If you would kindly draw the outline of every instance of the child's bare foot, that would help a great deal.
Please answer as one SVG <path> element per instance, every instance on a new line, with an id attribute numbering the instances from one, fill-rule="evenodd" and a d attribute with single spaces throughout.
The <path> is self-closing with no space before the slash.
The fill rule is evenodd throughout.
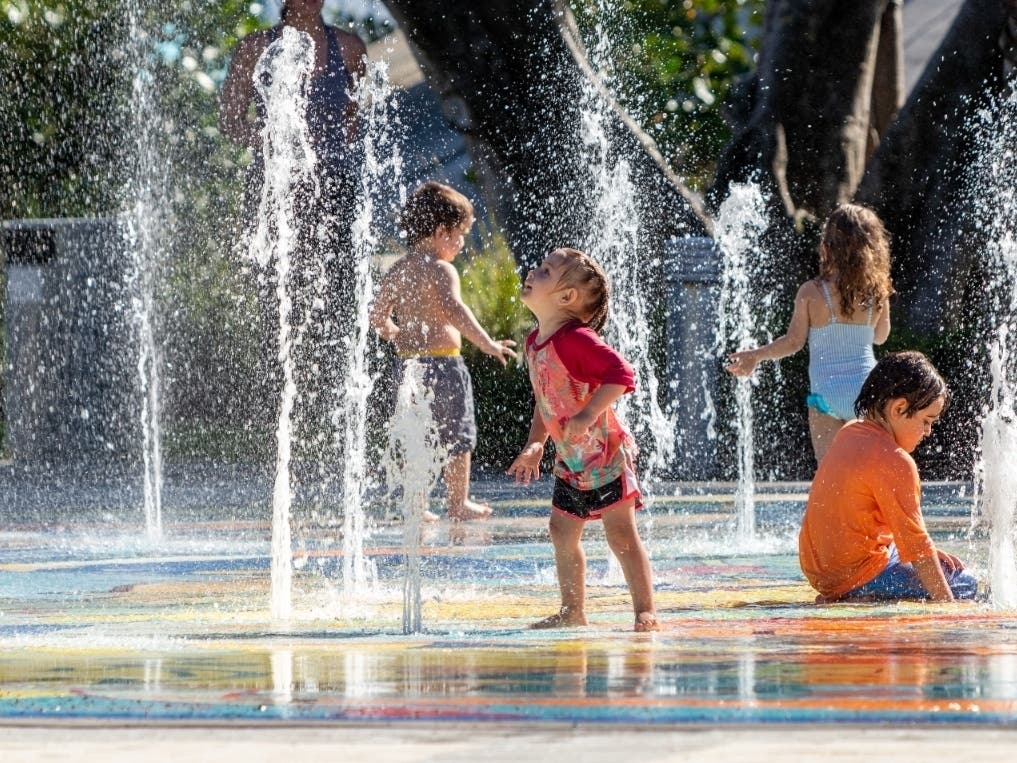
<path id="1" fill-rule="evenodd" d="M 550 616 L 530 625 L 530 629 L 550 629 L 568 627 L 587 626 L 588 622 L 584 611 L 576 611 L 568 607 L 563 606 L 557 614 Z"/>
<path id="2" fill-rule="evenodd" d="M 634 630 L 637 632 L 651 632 L 660 630 L 660 625 L 654 612 L 646 611 L 636 614 Z"/>
<path id="3" fill-rule="evenodd" d="M 468 521 L 485 519 L 491 515 L 494 510 L 488 505 L 479 503 L 470 499 L 466 499 L 461 509 L 454 511 L 450 508 L 448 512 L 448 517 L 453 521 Z"/>
<path id="4" fill-rule="evenodd" d="M 428 523 L 439 522 L 439 516 L 429 510 L 425 509 L 421 516 L 421 520 Z"/>

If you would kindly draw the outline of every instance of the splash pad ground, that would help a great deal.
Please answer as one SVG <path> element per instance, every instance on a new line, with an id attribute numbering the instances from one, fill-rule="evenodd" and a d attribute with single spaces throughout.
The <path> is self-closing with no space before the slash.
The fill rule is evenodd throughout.
<path id="1" fill-rule="evenodd" d="M 633 635 L 627 592 L 594 526 L 588 531 L 590 628 L 534 632 L 525 626 L 555 609 L 557 592 L 546 529 L 546 483 L 522 492 L 497 479 L 478 483 L 476 492 L 493 503 L 497 517 L 485 523 L 431 526 L 423 539 L 423 634 L 402 635 L 401 524 L 381 519 L 366 548 L 378 581 L 350 602 L 340 589 L 341 558 L 331 532 L 324 528 L 304 531 L 297 554 L 292 619 L 275 623 L 269 616 L 269 529 L 266 506 L 255 501 L 241 511 L 210 494 L 167 489 L 164 540 L 151 545 L 140 526 L 116 524 L 93 505 L 78 511 L 36 488 L 19 493 L 8 478 L 6 496 L 49 506 L 53 517 L 41 522 L 38 512 L 8 512 L 0 538 L 0 743 L 13 752 L 33 738 L 100 744 L 72 731 L 84 725 L 130 747 L 134 725 L 157 726 L 177 756 L 222 725 L 262 733 L 266 750 L 296 743 L 386 745 L 385 760 L 500 758 L 490 747 L 545 741 L 585 738 L 592 760 L 607 759 L 610 749 L 649 743 L 658 761 L 686 751 L 743 744 L 759 753 L 814 736 L 829 745 L 876 726 L 950 730 L 934 750 L 977 731 L 977 738 L 957 748 L 970 752 L 991 741 L 1015 745 L 1017 720 L 1017 618 L 981 603 L 935 606 L 915 603 L 817 606 L 796 565 L 794 534 L 805 499 L 805 485 L 763 485 L 757 498 L 759 539 L 744 549 L 733 546 L 731 486 L 666 485 L 641 522 L 653 559 L 662 633 Z M 955 483 L 927 486 L 926 512 L 937 542 L 984 572 L 986 541 L 970 528 L 971 490 Z M 644 741 L 652 730 L 694 735 L 684 742 Z M 99 489 L 78 502 L 117 502 Z M 237 759 L 254 760 L 231 733 Z M 908 743 L 904 732 L 875 743 Z"/>

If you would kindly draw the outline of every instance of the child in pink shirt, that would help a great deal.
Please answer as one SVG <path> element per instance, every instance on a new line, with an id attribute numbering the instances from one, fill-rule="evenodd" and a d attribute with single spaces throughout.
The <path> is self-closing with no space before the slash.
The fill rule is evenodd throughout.
<path id="1" fill-rule="evenodd" d="M 632 367 L 597 335 L 607 319 L 609 286 L 603 270 L 586 255 L 573 249 L 557 249 L 526 276 L 521 299 L 538 319 L 538 326 L 526 340 L 526 358 L 536 402 L 527 443 L 508 471 L 524 484 L 538 477 L 545 442 L 549 436 L 555 444 L 554 486 L 550 528 L 562 601 L 559 612 L 534 624 L 534 629 L 586 625 L 585 602 L 586 561 L 581 541 L 585 520 L 602 519 L 608 544 L 620 563 L 633 600 L 636 631 L 659 630 L 654 606 L 650 562 L 635 525 L 635 510 L 643 505 L 634 468 L 635 444 L 629 431 L 618 421 L 611 406 L 622 395 L 635 390 Z"/>

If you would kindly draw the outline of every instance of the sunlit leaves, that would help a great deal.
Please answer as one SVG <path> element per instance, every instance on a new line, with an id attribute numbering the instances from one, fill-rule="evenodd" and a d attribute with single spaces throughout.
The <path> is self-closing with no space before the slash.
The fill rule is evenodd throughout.
<path id="1" fill-rule="evenodd" d="M 714 161 L 731 134 L 721 111 L 732 94 L 732 85 L 753 68 L 754 47 L 762 25 L 763 0 L 575 0 L 571 2 L 586 39 L 595 33 L 595 25 L 599 20 L 611 41 L 612 86 L 620 102 L 644 125 L 676 168 L 694 183 L 707 183 Z"/>
<path id="2" fill-rule="evenodd" d="M 235 163 L 231 151 L 219 146 L 215 124 L 217 108 L 215 93 L 227 67 L 227 55 L 239 33 L 262 22 L 249 16 L 249 4 L 235 0 L 158 3 L 148 0 L 123 0 L 119 2 L 0 0 L 0 124 L 6 139 L 0 143 L 0 176 L 11 179 L 0 188 L 0 214 L 4 219 L 29 216 L 104 214 L 116 208 L 131 137 L 129 133 L 131 91 L 137 76 L 155 90 L 163 109 L 191 131 L 166 135 L 172 144 L 216 140 L 191 158 L 227 167 Z"/>

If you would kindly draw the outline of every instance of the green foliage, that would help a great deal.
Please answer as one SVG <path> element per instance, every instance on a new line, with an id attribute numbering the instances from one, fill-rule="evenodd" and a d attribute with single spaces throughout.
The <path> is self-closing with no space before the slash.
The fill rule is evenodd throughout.
<path id="1" fill-rule="evenodd" d="M 466 253 L 461 259 L 460 269 L 463 298 L 489 334 L 497 338 L 509 338 L 521 342 L 532 327 L 534 322 L 532 315 L 520 300 L 521 282 L 514 257 L 502 232 L 490 224 L 480 229 L 481 246 Z"/>
<path id="2" fill-rule="evenodd" d="M 471 373 L 475 390 L 478 443 L 474 456 L 475 464 L 503 472 L 525 442 L 533 409 L 533 400 L 528 376 L 522 362 L 510 362 L 505 369 L 493 358 L 485 355 L 469 344 L 464 343 L 464 356 Z M 490 227 L 481 231 L 482 246 L 462 256 L 461 270 L 463 299 L 471 308 L 481 324 L 494 339 L 514 339 L 521 356 L 524 339 L 534 325 L 533 317 L 519 299 L 520 280 L 513 255 L 500 231 Z"/>
<path id="3" fill-rule="evenodd" d="M 162 3 L 115 4 L 67 0 L 56 3 L 33 0 L 0 0 L 0 121 L 6 140 L 0 143 L 0 175 L 12 180 L 0 187 L 0 218 L 112 214 L 128 202 L 123 196 L 138 138 L 134 123 L 138 111 L 131 95 L 136 84 L 149 88 L 164 119 L 155 128 L 164 139 L 169 160 L 184 159 L 183 175 L 200 166 L 207 177 L 214 169 L 230 170 L 236 154 L 218 140 L 216 89 L 225 72 L 227 52 L 240 36 L 261 23 L 249 14 L 249 4 L 238 0 Z"/>
<path id="4" fill-rule="evenodd" d="M 117 116 L 126 93 L 124 85 L 125 71 L 112 57 L 103 65 L 95 65 L 96 51 L 116 48 L 126 33 L 124 21 L 81 0 L 70 0 L 51 9 L 46 3 L 18 1 L 0 2 L 0 128 L 5 138 L 0 143 L 0 206 L 0 218 L 89 213 L 114 206 L 116 182 L 116 134 L 120 133 Z"/>
<path id="5" fill-rule="evenodd" d="M 731 103 L 734 84 L 753 68 L 753 54 L 762 25 L 764 0 L 614 0 L 570 0 L 588 48 L 597 60 L 597 23 L 603 25 L 610 40 L 609 61 L 595 60 L 595 65 L 609 68 L 611 85 L 620 102 L 657 142 L 665 156 L 692 185 L 705 186 L 712 175 L 714 162 L 731 136 L 722 109 Z"/>

